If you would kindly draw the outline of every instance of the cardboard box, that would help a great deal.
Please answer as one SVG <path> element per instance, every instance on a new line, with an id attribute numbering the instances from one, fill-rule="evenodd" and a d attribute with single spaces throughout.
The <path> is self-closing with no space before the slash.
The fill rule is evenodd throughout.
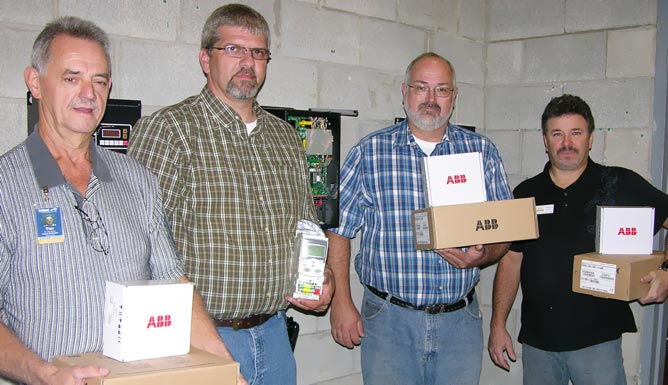
<path id="1" fill-rule="evenodd" d="M 538 227 L 534 197 L 518 199 L 495 201 L 457 205 L 439 206 L 413 211 L 413 225 L 415 244 L 416 248 L 422 250 L 456 247 L 530 239 L 538 238 Z"/>
<path id="2" fill-rule="evenodd" d="M 153 281 L 139 281 L 107 282 L 106 286 L 103 333 L 103 355 L 121 361 L 129 361 L 187 354 L 190 346 L 193 288 L 192 283 L 175 280 L 155 280 Z"/>
<path id="3" fill-rule="evenodd" d="M 477 152 L 424 157 L 422 161 L 422 173 L 427 207 L 482 202 L 487 201 L 486 194 L 484 172 L 481 153 Z"/>
<path id="4" fill-rule="evenodd" d="M 664 257 L 664 252 L 657 251 L 652 254 L 632 255 L 617 255 L 593 253 L 582 254 L 574 256 L 573 271 L 572 291 L 603 298 L 608 298 L 626 301 L 631 301 L 642 297 L 647 294 L 650 285 L 641 283 L 640 278 L 653 270 L 658 269 Z"/>
<path id="5" fill-rule="evenodd" d="M 58 356 L 53 358 L 53 363 L 57 366 L 61 367 L 93 364 L 110 370 L 109 374 L 105 377 L 86 379 L 83 385 L 236 385 L 239 375 L 239 363 L 192 348 L 190 353 L 183 355 L 129 362 L 120 362 L 104 356 L 100 353 L 91 353 L 69 356 Z"/>
<path id="6" fill-rule="evenodd" d="M 651 254 L 653 247 L 654 225 L 654 207 L 621 207 L 597 206 L 597 214 L 595 246 L 596 253 L 605 254 Z"/>

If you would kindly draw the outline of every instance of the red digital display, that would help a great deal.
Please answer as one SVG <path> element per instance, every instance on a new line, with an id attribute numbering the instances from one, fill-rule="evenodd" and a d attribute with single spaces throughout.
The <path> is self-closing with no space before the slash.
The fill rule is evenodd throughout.
<path id="1" fill-rule="evenodd" d="M 121 130 L 119 129 L 106 128 L 102 128 L 100 129 L 101 137 L 104 138 L 109 138 L 120 139 L 121 137 Z"/>

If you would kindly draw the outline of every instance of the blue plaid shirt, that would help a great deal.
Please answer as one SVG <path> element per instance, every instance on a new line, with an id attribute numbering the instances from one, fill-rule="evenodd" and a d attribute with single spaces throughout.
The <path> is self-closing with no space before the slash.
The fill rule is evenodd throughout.
<path id="1" fill-rule="evenodd" d="M 412 225 L 412 211 L 426 206 L 422 177 L 421 159 L 426 157 L 405 122 L 377 131 L 364 138 L 350 150 L 341 172 L 340 199 L 340 225 L 333 232 L 352 239 L 361 230 L 360 250 L 355 258 L 355 267 L 362 283 L 376 288 L 418 306 L 457 302 L 475 286 L 479 278 L 479 268 L 460 269 L 453 266 L 433 251 L 420 251 L 415 249 Z M 513 199 L 501 159 L 495 146 L 489 139 L 479 134 L 451 124 L 431 155 L 476 152 L 482 153 L 488 200 Z"/>

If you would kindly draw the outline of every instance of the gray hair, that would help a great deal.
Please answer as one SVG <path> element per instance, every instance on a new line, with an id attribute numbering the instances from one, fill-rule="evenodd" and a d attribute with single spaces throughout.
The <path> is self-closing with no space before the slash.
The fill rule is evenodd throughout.
<path id="1" fill-rule="evenodd" d="M 43 76 L 46 74 L 46 68 L 50 58 L 50 51 L 52 42 L 57 35 L 66 35 L 87 40 L 98 43 L 103 49 L 107 60 L 109 71 L 109 75 L 111 75 L 111 62 L 109 50 L 109 39 L 106 33 L 102 29 L 92 22 L 71 16 L 66 16 L 54 20 L 46 25 L 37 37 L 33 45 L 31 57 L 31 66 L 36 69 L 39 74 Z"/>
<path id="2" fill-rule="evenodd" d="M 267 48 L 270 49 L 270 30 L 267 22 L 262 15 L 252 8 L 242 4 L 228 4 L 218 8 L 210 15 L 205 23 L 202 31 L 201 48 L 209 48 L 215 44 L 221 38 L 218 32 L 218 27 L 225 26 L 239 27 L 247 30 L 253 34 L 262 34 L 266 41 Z"/>
<path id="3" fill-rule="evenodd" d="M 411 61 L 407 67 L 405 74 L 405 78 L 404 83 L 409 84 L 411 80 L 410 78 L 410 74 L 413 67 L 416 63 L 425 58 L 436 58 L 442 61 L 449 66 L 452 73 L 453 88 L 457 89 L 456 80 L 456 75 L 455 70 L 453 66 L 450 61 L 437 54 L 433 52 L 426 52 L 421 54 Z"/>

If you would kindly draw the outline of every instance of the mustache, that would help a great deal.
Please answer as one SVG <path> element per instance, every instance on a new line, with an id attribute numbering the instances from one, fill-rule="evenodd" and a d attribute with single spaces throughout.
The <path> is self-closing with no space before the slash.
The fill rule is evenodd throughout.
<path id="1" fill-rule="evenodd" d="M 560 153 L 564 151 L 571 151 L 577 153 L 579 153 L 579 151 L 577 148 L 570 146 L 565 146 L 561 148 L 556 152 L 559 153 Z"/>
<path id="2" fill-rule="evenodd" d="M 76 101 L 69 106 L 72 108 L 84 108 L 97 109 L 99 108 L 98 103 L 94 100 L 82 99 L 77 101 Z"/>
<path id="3" fill-rule="evenodd" d="M 424 102 L 418 106 L 418 109 L 427 108 L 431 108 L 437 110 L 440 114 L 441 108 L 438 104 L 437 104 L 433 102 Z"/>
<path id="4" fill-rule="evenodd" d="M 253 69 L 251 68 L 243 68 L 240 70 L 234 75 L 235 77 L 239 75 L 250 75 L 254 78 L 252 79 L 256 79 L 256 75 Z"/>

